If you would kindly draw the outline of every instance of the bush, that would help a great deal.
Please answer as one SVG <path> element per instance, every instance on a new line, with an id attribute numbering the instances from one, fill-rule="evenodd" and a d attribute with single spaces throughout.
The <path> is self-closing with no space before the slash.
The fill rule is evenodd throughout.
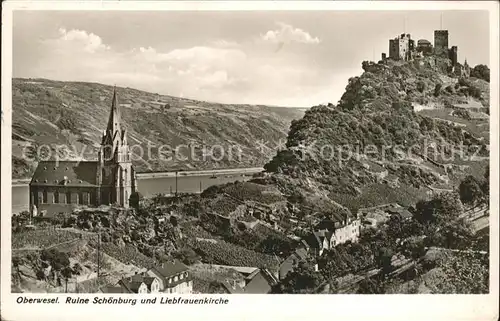
<path id="1" fill-rule="evenodd" d="M 440 90 L 441 92 L 442 85 L 438 83 L 438 84 L 435 85 L 434 94 L 435 97 L 438 97 L 440 94 Z"/>
<path id="2" fill-rule="evenodd" d="M 54 249 L 49 249 L 51 250 L 43 250 L 41 253 L 41 259 L 44 261 L 48 262 L 52 268 L 56 271 L 62 271 L 64 268 L 69 267 L 70 263 L 68 254 Z"/>
<path id="3" fill-rule="evenodd" d="M 483 196 L 483 191 L 481 187 L 481 182 L 473 176 L 469 175 L 460 183 L 459 188 L 459 192 L 461 201 L 465 204 L 475 204 L 483 199 L 484 195 Z"/>
<path id="4" fill-rule="evenodd" d="M 417 84 L 417 90 L 422 93 L 425 91 L 426 87 L 426 86 L 425 82 L 421 81 L 418 81 Z"/>

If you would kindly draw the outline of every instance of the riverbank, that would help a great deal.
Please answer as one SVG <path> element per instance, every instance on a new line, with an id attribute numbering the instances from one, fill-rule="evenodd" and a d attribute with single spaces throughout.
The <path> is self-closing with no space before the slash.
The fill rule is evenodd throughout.
<path id="1" fill-rule="evenodd" d="M 178 171 L 177 174 L 178 177 L 201 176 L 218 176 L 225 175 L 246 174 L 250 175 L 264 171 L 264 169 L 260 167 L 253 168 L 245 168 L 223 169 L 208 170 L 190 171 Z M 159 178 L 172 177 L 176 177 L 176 172 L 145 172 L 141 173 L 137 173 L 137 178 L 140 179 Z"/>
<path id="2" fill-rule="evenodd" d="M 167 195 L 174 195 L 176 191 L 181 194 L 188 193 L 200 193 L 210 186 L 231 183 L 237 181 L 246 181 L 252 178 L 253 174 L 261 172 L 263 168 L 240 168 L 236 169 L 227 169 L 179 172 L 176 179 L 175 172 L 138 173 L 137 176 L 138 191 L 145 197 L 153 197 L 158 194 Z M 17 179 L 12 180 L 12 210 L 14 214 L 29 209 L 29 180 Z"/>
<path id="3" fill-rule="evenodd" d="M 31 180 L 32 179 L 12 179 L 12 185 L 15 186 L 20 186 L 29 185 L 29 184 Z"/>
<path id="4" fill-rule="evenodd" d="M 178 171 L 177 174 L 179 176 L 214 176 L 225 175 L 246 174 L 250 175 L 264 171 L 263 167 L 257 167 L 253 168 L 244 168 L 222 169 L 209 170 L 189 171 Z M 137 178 L 140 179 L 161 178 L 168 177 L 175 177 L 177 172 L 137 172 Z M 12 179 L 12 186 L 20 186 L 29 185 L 31 179 L 23 178 L 25 179 Z"/>

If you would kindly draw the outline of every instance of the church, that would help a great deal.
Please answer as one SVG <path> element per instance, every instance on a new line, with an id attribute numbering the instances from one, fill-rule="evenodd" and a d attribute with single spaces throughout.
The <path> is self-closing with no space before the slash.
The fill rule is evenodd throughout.
<path id="1" fill-rule="evenodd" d="M 126 208 L 129 207 L 129 198 L 137 189 L 136 175 L 131 160 L 130 150 L 127 141 L 127 133 L 121 122 L 121 114 L 115 87 L 113 94 L 110 114 L 106 130 L 103 133 L 97 161 L 43 161 L 39 163 L 29 185 L 30 199 L 30 208 L 34 216 L 40 213 L 51 215 L 62 212 L 66 213 L 71 212 L 74 208 L 82 206 L 114 205 Z"/>

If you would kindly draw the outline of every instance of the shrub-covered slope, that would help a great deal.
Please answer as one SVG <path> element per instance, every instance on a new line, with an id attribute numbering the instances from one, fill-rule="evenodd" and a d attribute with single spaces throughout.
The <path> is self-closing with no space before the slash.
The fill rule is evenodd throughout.
<path id="1" fill-rule="evenodd" d="M 267 171 L 275 173 L 273 180 L 279 182 L 288 194 L 302 194 L 306 191 L 323 193 L 351 208 L 383 202 L 398 201 L 407 204 L 430 188 L 450 189 L 466 174 L 481 174 L 488 157 L 488 129 L 489 85 L 486 81 L 474 78 L 464 79 L 455 78 L 447 73 L 449 61 L 430 58 L 408 62 L 363 63 L 364 73 L 359 77 L 351 78 L 338 105 L 316 106 L 307 111 L 302 119 L 293 121 L 288 137 L 286 149 L 279 152 L 265 167 Z M 459 111 L 453 108 L 457 104 L 471 106 L 473 111 Z M 484 119 L 473 119 L 467 116 L 481 114 Z M 483 131 L 473 130 L 480 126 Z"/>

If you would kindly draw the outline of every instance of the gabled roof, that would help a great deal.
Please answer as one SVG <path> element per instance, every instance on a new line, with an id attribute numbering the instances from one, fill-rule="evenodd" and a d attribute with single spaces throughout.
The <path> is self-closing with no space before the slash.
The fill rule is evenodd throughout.
<path id="1" fill-rule="evenodd" d="M 154 282 L 155 278 L 153 277 L 143 277 L 143 281 L 148 287 L 150 289 L 153 282 Z"/>
<path id="2" fill-rule="evenodd" d="M 251 273 L 253 274 L 251 279 L 244 288 L 244 292 L 250 294 L 266 294 L 271 292 L 272 288 L 276 281 L 275 279 L 268 271 L 259 269 L 255 273 Z"/>
<path id="3" fill-rule="evenodd" d="M 144 283 L 147 287 L 150 292 L 151 290 L 151 286 L 155 279 L 155 277 L 151 277 L 144 274 L 137 274 L 130 277 L 120 280 L 119 284 L 127 290 L 131 291 L 129 292 L 137 293 L 140 286 Z"/>
<path id="4" fill-rule="evenodd" d="M 139 289 L 142 284 L 145 284 L 141 281 L 137 280 L 137 278 L 134 279 L 132 278 L 128 279 L 123 279 L 119 281 L 119 285 L 121 285 L 126 292 L 123 293 L 138 293 Z"/>
<path id="5" fill-rule="evenodd" d="M 303 249 L 298 249 L 284 260 L 281 264 L 279 268 L 279 272 L 280 278 L 284 278 L 298 263 L 304 260 L 303 255 L 303 250 L 306 251 Z M 305 255 L 304 257 L 307 257 L 307 251 Z"/>
<path id="6" fill-rule="evenodd" d="M 295 253 L 301 260 L 305 260 L 307 257 L 307 250 L 303 248 L 300 248 L 296 249 Z"/>
<path id="7" fill-rule="evenodd" d="M 256 274 L 257 275 L 260 271 L 260 269 L 255 269 L 254 271 L 244 278 L 247 280 L 250 280 L 254 278 Z"/>
<path id="8" fill-rule="evenodd" d="M 30 185 L 45 186 L 97 186 L 97 181 L 98 161 L 41 161 L 38 165 L 32 178 Z"/>
<path id="9" fill-rule="evenodd" d="M 157 271 L 162 277 L 167 278 L 174 276 L 183 272 L 187 272 L 188 271 L 188 267 L 178 260 L 173 260 L 175 261 L 168 261 L 162 262 L 160 266 L 155 266 L 153 269 Z"/>
<path id="10" fill-rule="evenodd" d="M 231 294 L 240 294 L 244 293 L 244 290 L 237 284 L 232 285 L 227 281 L 222 281 L 221 283 L 224 288 Z"/>
<path id="11" fill-rule="evenodd" d="M 118 286 L 108 286 L 106 287 L 100 288 L 100 291 L 103 293 L 128 293 L 122 287 Z"/>

